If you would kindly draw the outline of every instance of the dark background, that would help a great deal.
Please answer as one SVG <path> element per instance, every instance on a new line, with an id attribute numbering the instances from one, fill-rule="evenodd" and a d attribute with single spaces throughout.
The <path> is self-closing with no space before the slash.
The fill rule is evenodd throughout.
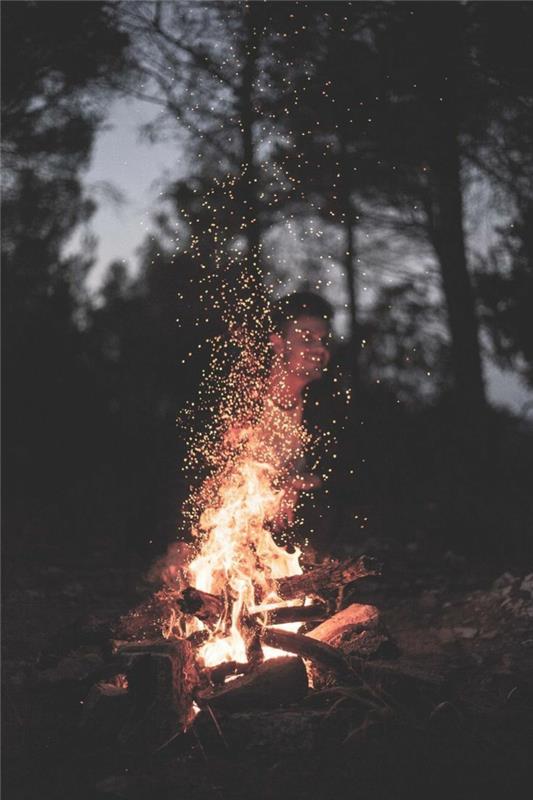
<path id="1" fill-rule="evenodd" d="M 2 2 L 3 228 L 3 567 L 4 789 L 12 798 L 192 798 L 373 797 L 518 797 L 531 783 L 531 662 L 533 466 L 532 405 L 515 412 L 490 406 L 486 388 L 496 367 L 533 384 L 533 5 L 524 2 L 398 3 Z M 92 736 L 81 730 L 89 694 L 103 673 L 117 620 L 154 594 L 146 571 L 184 529 L 180 513 L 191 479 L 182 469 L 187 443 L 175 417 L 198 393 L 214 334 L 223 334 L 223 304 L 246 296 L 250 279 L 256 292 L 266 283 L 278 294 L 297 287 L 322 292 L 336 307 L 336 341 L 330 378 L 313 390 L 322 395 L 320 425 L 340 424 L 334 474 L 301 528 L 303 535 L 315 529 L 326 549 L 344 556 L 365 551 L 385 561 L 383 582 L 355 589 L 344 600 L 376 603 L 401 652 L 392 669 L 415 663 L 446 681 L 445 695 L 400 696 L 400 710 L 382 719 L 355 711 L 341 743 L 342 694 L 324 714 L 329 723 L 321 747 L 294 756 L 259 746 L 258 758 L 189 749 L 129 756 L 97 725 Z M 134 271 L 121 262 L 109 265 L 100 290 L 90 289 L 96 249 L 86 231 L 99 205 L 86 179 L 92 154 L 113 102 L 126 96 L 148 103 L 157 114 L 144 136 L 176 143 L 187 168 L 169 178 Z M 351 389 L 352 403 L 338 407 L 338 388 Z M 291 223 L 293 244 L 282 231 Z"/>
<path id="2" fill-rule="evenodd" d="M 239 241 L 242 269 L 282 219 L 305 225 L 311 216 L 343 240 L 337 256 L 343 286 L 334 289 L 346 335 L 335 351 L 336 370 L 354 391 L 329 499 L 335 510 L 335 542 L 347 548 L 369 535 L 416 541 L 509 567 L 531 556 L 533 436 L 530 409 L 519 416 L 487 404 L 482 368 L 494 363 L 533 381 L 532 152 L 532 9 L 529 3 L 92 3 L 3 2 L 3 190 L 4 562 L 10 568 L 30 559 L 81 559 L 98 550 L 108 563 L 133 564 L 141 570 L 175 538 L 187 485 L 180 468 L 185 446 L 174 422 L 178 411 L 195 393 L 209 350 L 196 347 L 220 327 L 216 308 L 201 306 L 198 275 Z M 111 264 L 100 293 L 89 293 L 85 281 L 94 261 L 89 244 L 67 258 L 63 245 L 96 210 L 82 179 L 110 100 L 120 94 L 146 98 L 163 112 L 151 133 L 156 138 L 164 124 L 190 152 L 189 175 L 167 185 L 166 205 L 156 212 L 136 276 L 119 263 Z M 413 263 L 431 261 L 431 276 L 416 268 L 378 286 L 371 304 L 364 304 L 359 254 L 369 230 L 372 251 L 391 266 L 402 248 L 411 254 Z M 309 289 L 328 277 L 318 250 L 303 242 L 305 267 L 298 281 L 290 264 L 269 261 L 266 280 Z M 476 244 L 483 211 L 471 187 L 480 185 L 494 222 L 483 248 Z M 213 207 L 224 242 L 213 240 Z M 230 194 L 219 182 L 228 174 L 235 177 Z"/>

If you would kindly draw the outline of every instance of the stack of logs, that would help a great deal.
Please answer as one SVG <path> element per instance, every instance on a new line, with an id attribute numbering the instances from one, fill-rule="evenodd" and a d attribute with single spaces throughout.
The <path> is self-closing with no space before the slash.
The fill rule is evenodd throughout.
<path id="1" fill-rule="evenodd" d="M 154 751 L 190 726 L 198 710 L 234 712 L 252 708 L 264 710 L 286 706 L 302 699 L 309 690 L 309 675 L 315 685 L 329 681 L 358 681 L 367 655 L 387 656 L 394 648 L 374 606 L 354 604 L 342 609 L 344 588 L 362 578 L 380 575 L 380 567 L 374 560 L 364 556 L 342 562 L 332 561 L 299 575 L 278 580 L 278 595 L 285 601 L 302 600 L 298 605 L 281 605 L 265 612 L 249 614 L 241 620 L 247 652 L 246 663 L 226 662 L 211 668 L 200 668 L 195 658 L 195 651 L 201 642 L 201 631 L 186 638 L 155 639 L 136 641 L 114 640 L 112 644 L 114 679 L 93 688 L 86 703 L 85 718 L 89 727 L 98 716 L 98 708 L 104 702 L 121 708 L 119 740 L 126 749 L 134 751 Z M 227 601 L 190 587 L 172 597 L 165 593 L 165 607 L 173 603 L 186 615 L 194 615 L 205 623 L 207 630 L 219 624 L 227 612 Z M 309 632 L 292 633 L 273 626 L 289 622 L 301 622 Z M 291 654 L 264 661 L 263 644 Z"/>

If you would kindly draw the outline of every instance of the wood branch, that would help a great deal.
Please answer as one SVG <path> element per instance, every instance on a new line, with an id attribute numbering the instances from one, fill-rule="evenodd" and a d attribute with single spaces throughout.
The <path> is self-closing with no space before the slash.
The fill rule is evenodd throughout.
<path id="1" fill-rule="evenodd" d="M 172 628 L 172 621 L 178 623 L 177 604 L 179 593 L 173 589 L 166 588 L 157 592 L 148 599 L 122 617 L 114 628 L 114 634 L 117 639 L 133 641 L 137 643 L 141 640 L 162 640 L 162 630 Z"/>
<path id="2" fill-rule="evenodd" d="M 291 599 L 308 595 L 322 595 L 326 593 L 337 592 L 349 584 L 361 578 L 381 575 L 381 565 L 374 559 L 367 556 L 340 562 L 335 561 L 308 571 L 301 575 L 292 576 L 278 580 L 277 584 L 278 592 L 283 599 Z"/>
<path id="3" fill-rule="evenodd" d="M 399 652 L 398 648 L 381 619 L 376 606 L 357 604 L 352 604 L 323 622 L 311 631 L 307 635 L 341 650 L 345 656 L 356 656 L 360 658 L 393 658 L 398 656 Z"/>
<path id="4" fill-rule="evenodd" d="M 119 736 L 120 743 L 129 752 L 144 752 L 158 747 L 177 732 L 185 730 L 195 716 L 192 707 L 194 693 L 198 684 L 198 675 L 191 644 L 185 640 L 175 640 L 167 643 L 166 652 L 152 652 L 141 654 L 133 658 L 133 662 L 127 673 L 128 683 L 128 694 L 132 702 L 132 711 Z"/>
<path id="5" fill-rule="evenodd" d="M 362 557 L 342 562 L 331 562 L 300 575 L 296 575 L 278 580 L 277 585 L 280 596 L 287 600 L 313 594 L 318 595 L 337 592 L 350 583 L 360 578 L 380 575 L 380 566 L 375 560 L 363 555 Z M 183 613 L 192 614 L 210 625 L 215 625 L 227 610 L 222 597 L 203 592 L 193 587 L 187 587 L 176 602 Z M 310 606 L 280 607 L 266 612 L 266 624 L 270 625 L 296 621 L 307 621 L 324 618 L 328 611 L 326 603 L 316 603 Z M 262 623 L 265 612 L 256 612 L 246 618 L 255 623 Z"/>
<path id="6" fill-rule="evenodd" d="M 111 652 L 112 656 L 125 656 L 149 654 L 151 652 L 164 654 L 173 652 L 175 640 L 167 640 L 161 638 L 154 639 L 130 642 L 132 641 L 114 640 L 111 641 Z"/>
<path id="7" fill-rule="evenodd" d="M 323 668 L 330 669 L 342 674 L 350 669 L 342 653 L 329 645 L 311 638 L 305 635 L 267 627 L 263 632 L 263 643 L 271 647 L 295 654 L 315 662 Z"/>
<path id="8" fill-rule="evenodd" d="M 311 638 L 330 644 L 337 646 L 338 641 L 347 634 L 356 634 L 361 632 L 376 624 L 379 618 L 379 612 L 374 606 L 357 604 L 351 604 L 351 605 L 327 619 L 307 634 Z"/>
<path id="9" fill-rule="evenodd" d="M 231 676 L 248 674 L 253 669 L 253 665 L 246 663 L 241 663 L 234 661 L 226 661 L 214 667 L 204 669 L 203 673 L 207 678 L 211 684 L 215 686 L 219 685 L 223 685 L 227 677 Z"/>
<path id="10" fill-rule="evenodd" d="M 226 610 L 223 598 L 206 592 L 201 591 L 193 587 L 187 587 L 182 593 L 181 597 L 177 599 L 177 604 L 182 612 L 187 614 L 191 614 L 210 625 L 215 625 L 221 618 Z"/>
<path id="11" fill-rule="evenodd" d="M 183 41 L 179 40 L 170 34 L 158 24 L 153 24 L 153 28 L 163 39 L 176 48 L 188 54 L 194 61 L 196 65 L 221 83 L 230 88 L 235 89 L 234 85 L 212 60 L 206 51 L 197 50 Z"/>
<path id="12" fill-rule="evenodd" d="M 281 606 L 273 608 L 263 612 L 258 611 L 251 615 L 261 621 L 265 620 L 264 625 L 275 625 L 296 622 L 306 622 L 322 620 L 327 616 L 328 610 L 327 604 L 320 602 L 305 606 L 301 605 L 295 606 Z"/>
<path id="13" fill-rule="evenodd" d="M 410 705 L 420 702 L 424 703 L 430 701 L 433 705 L 441 697 L 446 684 L 446 679 L 441 673 L 429 671 L 420 667 L 418 663 L 402 659 L 395 662 L 373 660 L 369 661 L 348 657 L 348 659 L 356 671 L 366 683 L 371 685 L 379 692 L 384 692 L 391 698 L 400 703 Z"/>
<path id="14" fill-rule="evenodd" d="M 260 664 L 264 661 L 264 657 L 261 638 L 262 630 L 261 626 L 258 620 L 243 613 L 240 622 L 240 632 L 245 645 L 247 661 L 254 666 Z"/>
<path id="15" fill-rule="evenodd" d="M 214 709 L 231 711 L 246 710 L 250 708 L 272 709 L 298 701 L 307 693 L 308 685 L 306 669 L 301 659 L 292 657 L 281 657 L 267 661 L 248 674 L 235 679 L 220 689 L 200 691 L 196 696 L 196 701 L 201 707 L 208 705 Z"/>

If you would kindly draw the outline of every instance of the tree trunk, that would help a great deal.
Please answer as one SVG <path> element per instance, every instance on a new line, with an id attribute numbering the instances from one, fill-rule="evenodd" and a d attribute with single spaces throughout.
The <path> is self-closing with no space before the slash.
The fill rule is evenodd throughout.
<path id="1" fill-rule="evenodd" d="M 439 262 L 450 330 L 453 381 L 458 420 L 476 427 L 486 404 L 474 296 L 467 264 L 463 219 L 463 204 L 459 142 L 460 130 L 460 110 L 457 105 L 465 75 L 468 44 L 464 35 L 467 18 L 462 4 L 437 4 L 438 8 L 424 8 L 421 18 L 421 34 L 425 33 L 425 46 L 429 51 L 426 74 L 422 78 L 427 150 L 430 172 L 428 220 L 431 240 Z M 440 84 L 440 76 L 446 76 L 446 84 Z"/>
<path id="2" fill-rule="evenodd" d="M 360 347 L 357 302 L 357 279 L 355 263 L 355 212 L 351 201 L 349 163 L 345 141 L 342 133 L 339 137 L 339 164 L 341 176 L 339 190 L 340 207 L 344 225 L 344 243 L 343 260 L 349 303 L 351 356 L 349 365 L 352 377 L 352 388 L 355 394 L 359 380 L 359 357 Z"/>
<path id="3" fill-rule="evenodd" d="M 463 224 L 463 212 L 457 131 L 452 119 L 448 118 L 440 126 L 431 164 L 432 179 L 431 184 L 432 217 L 430 226 L 432 240 L 441 268 L 442 283 L 449 320 L 455 400 L 464 420 L 469 423 L 482 413 L 485 403 L 485 399 L 477 321 L 472 286 L 467 266 Z"/>
<path id="4" fill-rule="evenodd" d="M 243 62 L 242 77 L 239 90 L 239 106 L 242 137 L 242 155 L 241 176 L 242 186 L 241 191 L 243 206 L 243 218 L 247 243 L 247 263 L 248 273 L 253 283 L 262 284 L 262 273 L 259 259 L 261 246 L 260 227 L 258 217 L 258 173 L 255 161 L 255 147 L 253 129 L 255 114 L 253 102 L 258 43 L 259 39 L 257 27 L 254 23 L 254 10 L 251 4 L 244 4 L 243 9 L 245 32 L 242 55 Z"/>

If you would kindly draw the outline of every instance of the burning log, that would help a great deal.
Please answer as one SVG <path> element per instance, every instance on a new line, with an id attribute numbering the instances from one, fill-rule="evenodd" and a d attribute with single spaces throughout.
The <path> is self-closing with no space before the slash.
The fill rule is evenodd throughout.
<path id="1" fill-rule="evenodd" d="M 277 580 L 277 588 L 281 597 L 286 600 L 313 595 L 323 596 L 337 593 L 349 584 L 364 577 L 380 575 L 380 566 L 373 558 L 363 556 L 342 562 L 334 561 L 300 575 L 295 575 Z M 222 597 L 203 592 L 193 587 L 187 587 L 176 602 L 183 613 L 190 614 L 211 625 L 216 624 L 226 610 L 224 601 Z M 307 621 L 324 618 L 327 613 L 327 606 L 321 602 L 310 606 L 280 607 L 266 612 L 267 616 L 266 624 L 279 624 L 296 621 Z M 258 612 L 252 616 L 260 619 L 265 612 Z"/>
<path id="2" fill-rule="evenodd" d="M 295 606 L 279 606 L 263 612 L 259 611 L 250 616 L 260 621 L 266 620 L 265 625 L 274 625 L 298 622 L 307 622 L 323 620 L 327 616 L 328 610 L 327 604 L 320 602 L 305 606 L 301 605 Z"/>
<path id="3" fill-rule="evenodd" d="M 234 661 L 226 661 L 214 667 L 204 669 L 204 674 L 208 681 L 214 686 L 223 685 L 227 677 L 247 674 L 253 669 L 253 665 L 247 663 L 241 663 Z"/>
<path id="4" fill-rule="evenodd" d="M 332 645 L 347 634 L 359 633 L 377 623 L 379 616 L 378 610 L 374 606 L 353 604 L 327 619 L 307 634 L 310 637 Z"/>
<path id="5" fill-rule="evenodd" d="M 261 627 L 256 619 L 245 614 L 241 618 L 240 631 L 245 645 L 247 661 L 253 666 L 260 664 L 264 661 L 264 657 L 261 638 Z"/>
<path id="6" fill-rule="evenodd" d="M 190 586 L 182 592 L 182 596 L 177 600 L 177 604 L 182 612 L 193 615 L 210 625 L 215 625 L 223 615 L 225 610 L 224 598 L 202 591 Z"/>
<path id="7" fill-rule="evenodd" d="M 127 614 L 121 617 L 118 623 L 114 628 L 114 636 L 122 640 L 137 641 L 143 639 L 153 639 L 161 636 L 161 630 L 169 628 L 169 621 L 175 620 L 177 624 L 176 613 L 177 599 L 179 595 L 175 589 L 165 588 L 157 592 Z"/>
<path id="8" fill-rule="evenodd" d="M 398 656 L 398 649 L 381 620 L 378 611 L 374 606 L 357 604 L 352 604 L 323 622 L 307 634 L 310 637 L 329 644 L 334 647 L 340 649 L 345 656 L 356 656 L 360 658 L 393 657 Z"/>
<path id="9" fill-rule="evenodd" d="M 317 602 L 310 605 L 287 606 L 281 605 L 262 611 L 257 611 L 248 615 L 248 619 L 255 620 L 260 624 L 273 625 L 297 622 L 320 621 L 327 617 L 328 609 L 327 603 Z M 181 611 L 195 616 L 199 619 L 213 625 L 217 622 L 223 612 L 224 602 L 222 598 L 197 590 L 193 587 L 188 587 L 183 593 L 183 598 L 177 601 Z"/>
<path id="10" fill-rule="evenodd" d="M 263 642 L 268 646 L 292 653 L 317 663 L 322 667 L 344 674 L 349 668 L 347 663 L 342 653 L 329 645 L 311 638 L 309 636 L 273 628 L 266 628 L 263 632 Z"/>
<path id="11" fill-rule="evenodd" d="M 250 708 L 270 709 L 297 702 L 305 696 L 308 686 L 306 669 L 301 659 L 292 657 L 280 657 L 265 662 L 251 672 L 230 682 L 219 689 L 204 690 L 197 694 L 196 701 L 201 707 L 207 705 L 214 709 L 231 711 L 246 710 Z"/>
<path id="12" fill-rule="evenodd" d="M 336 594 L 349 584 L 364 577 L 381 575 L 381 567 L 376 560 L 367 556 L 340 562 L 334 561 L 311 570 L 301 575 L 295 575 L 278 580 L 277 585 L 278 592 L 282 598 L 287 600 L 310 595 Z"/>

